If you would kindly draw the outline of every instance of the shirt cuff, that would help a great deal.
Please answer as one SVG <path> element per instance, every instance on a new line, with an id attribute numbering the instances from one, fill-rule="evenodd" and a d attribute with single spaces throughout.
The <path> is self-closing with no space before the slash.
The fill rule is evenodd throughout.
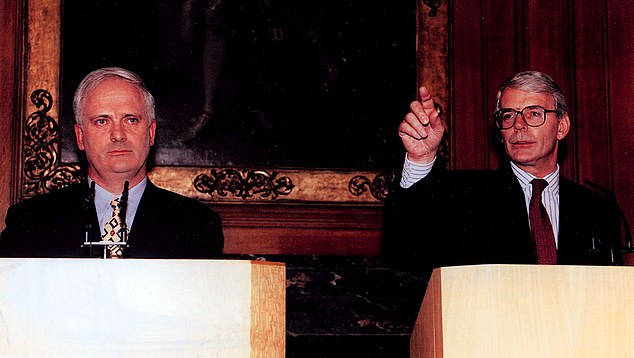
<path id="1" fill-rule="evenodd" d="M 435 156 L 431 163 L 423 164 L 418 164 L 413 162 L 409 160 L 406 153 L 401 179 L 400 182 L 400 186 L 406 189 L 410 187 L 420 180 L 426 177 L 432 169 L 433 166 L 436 159 Z"/>

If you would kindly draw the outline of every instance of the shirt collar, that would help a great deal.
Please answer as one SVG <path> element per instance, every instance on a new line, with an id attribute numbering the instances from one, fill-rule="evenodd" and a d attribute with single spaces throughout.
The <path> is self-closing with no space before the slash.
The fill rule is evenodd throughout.
<path id="1" fill-rule="evenodd" d="M 522 189 L 526 189 L 530 185 L 532 180 L 536 178 L 535 176 L 525 171 L 518 167 L 515 163 L 511 162 L 511 168 L 522 188 Z M 558 164 L 555 170 L 543 178 L 547 181 L 549 185 L 544 189 L 555 193 L 559 192 L 559 176 L 560 168 Z"/>
<path id="2" fill-rule="evenodd" d="M 95 204 L 97 207 L 104 206 L 104 207 L 109 206 L 111 201 L 115 198 L 121 195 L 114 195 L 106 190 L 95 183 Z M 133 187 L 129 188 L 128 197 L 128 203 L 134 203 L 133 205 L 137 205 L 147 185 L 147 176 L 142 181 Z M 89 187 L 93 181 L 89 176 L 88 181 Z"/>

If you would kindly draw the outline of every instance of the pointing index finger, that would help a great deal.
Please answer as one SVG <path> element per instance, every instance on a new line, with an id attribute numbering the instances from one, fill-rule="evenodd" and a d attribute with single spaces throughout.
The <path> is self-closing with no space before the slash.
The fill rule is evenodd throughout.
<path id="1" fill-rule="evenodd" d="M 419 89 L 420 102 L 425 113 L 427 118 L 424 119 L 427 119 L 420 122 L 424 126 L 428 126 L 431 122 L 435 122 L 437 119 L 439 114 L 436 108 L 432 97 L 430 92 L 425 86 L 421 86 Z"/>

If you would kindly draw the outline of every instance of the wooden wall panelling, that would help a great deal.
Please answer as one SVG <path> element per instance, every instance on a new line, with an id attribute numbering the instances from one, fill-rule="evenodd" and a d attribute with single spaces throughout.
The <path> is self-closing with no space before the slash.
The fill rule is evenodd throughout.
<path id="1" fill-rule="evenodd" d="M 561 86 L 573 109 L 574 107 L 574 93 L 572 85 L 573 63 L 574 56 L 571 46 L 571 28 L 570 11 L 572 5 L 566 0 L 558 0 L 554 1 L 546 0 L 529 0 L 526 5 L 527 12 L 525 16 L 527 32 L 527 38 L 529 42 L 525 44 L 527 48 L 529 61 L 526 65 L 526 69 L 542 71 L 552 76 Z M 575 160 L 563 160 L 561 164 L 561 171 L 564 176 L 573 179 L 577 177 L 576 173 Z M 571 135 L 567 140 L 567 150 L 569 159 L 576 157 L 575 129 L 573 127 Z M 573 110 L 570 115 L 575 115 Z"/>
<path id="2" fill-rule="evenodd" d="M 11 188 L 15 177 L 12 165 L 15 161 L 14 142 L 17 138 L 17 134 L 13 125 L 13 120 L 17 114 L 15 103 L 17 98 L 16 77 L 18 73 L 19 64 L 17 55 L 20 41 L 19 30 L 21 23 L 19 14 L 21 10 L 20 2 L 13 0 L 0 0 L 0 95 L 2 99 L 0 103 L 0 132 L 2 136 L 0 140 L 0 189 L 0 230 L 4 228 L 4 220 L 7 209 L 11 203 L 13 192 Z"/>
<path id="3" fill-rule="evenodd" d="M 571 120 L 576 138 L 576 165 L 578 169 L 578 179 L 582 184 L 586 179 L 609 188 L 611 181 L 610 124 L 607 105 L 608 100 L 606 86 L 607 82 L 605 69 L 607 65 L 605 49 L 606 18 L 605 7 L 601 3 L 581 2 L 575 2 L 573 15 L 574 23 L 573 31 L 574 43 L 574 67 L 575 107 L 573 111 L 575 115 Z"/>
<path id="4" fill-rule="evenodd" d="M 523 45 L 527 47 L 528 61 L 523 69 L 544 71 L 552 76 L 561 85 L 568 96 L 572 95 L 571 87 L 572 63 L 573 58 L 570 40 L 571 36 L 570 4 L 565 0 L 530 0 L 526 9 L 527 13 L 523 15 L 527 33 L 527 42 Z"/>
<path id="5" fill-rule="evenodd" d="M 566 0 L 527 0 L 526 13 L 522 15 L 527 32 L 528 43 L 523 44 L 527 47 L 529 61 L 526 65 L 528 69 L 540 70 L 548 73 L 561 83 L 569 79 L 570 73 L 570 45 L 569 41 L 570 21 L 570 3 Z"/>
<path id="6" fill-rule="evenodd" d="M 608 76 L 609 108 L 609 113 L 611 132 L 611 140 L 613 187 L 620 205 L 626 216 L 630 225 L 634 227 L 634 119 L 633 115 L 634 101 L 634 28 L 631 21 L 634 16 L 634 8 L 631 3 L 618 0 L 607 0 L 607 13 L 608 63 L 607 72 Z"/>
<path id="7" fill-rule="evenodd" d="M 224 252 L 228 254 L 298 254 L 363 255 L 376 256 L 380 254 L 380 245 L 382 234 L 382 203 L 371 195 L 368 181 L 362 186 L 365 191 L 356 195 L 351 192 L 349 178 L 355 174 L 361 174 L 369 181 L 373 173 L 356 171 L 348 173 L 315 170 L 310 174 L 291 169 L 276 169 L 276 178 L 301 178 L 292 182 L 297 188 L 284 195 L 276 196 L 276 200 L 264 200 L 244 181 L 233 180 L 237 173 L 225 177 L 217 168 L 212 170 L 201 167 L 182 168 L 177 172 L 170 167 L 154 167 L 148 176 L 159 187 L 169 188 L 182 195 L 196 199 L 210 206 L 221 216 L 225 242 Z M 200 176 L 200 172 L 207 172 L 208 185 L 199 180 L 200 187 L 191 184 L 190 178 Z M 244 199 L 237 198 L 232 187 L 253 194 Z M 220 190 L 198 191 L 211 188 L 215 185 L 221 186 Z M 348 194 L 344 197 L 340 194 L 348 189 Z M 373 181 L 381 181 L 375 177 Z"/>
<path id="8" fill-rule="evenodd" d="M 214 204 L 210 206 L 222 216 L 225 238 L 225 252 L 235 254 L 258 254 L 339 255 L 362 255 L 376 256 L 380 254 L 382 231 L 382 207 L 375 205 L 305 205 L 300 203 L 292 205 L 280 205 L 263 203 L 250 205 L 230 204 Z"/>
<path id="9" fill-rule="evenodd" d="M 413 94 L 412 99 L 417 98 L 417 89 L 420 85 L 425 85 L 433 95 L 435 101 L 442 109 L 444 118 L 447 119 L 452 114 L 449 102 L 449 93 L 448 68 L 449 64 L 448 53 L 449 40 L 448 27 L 448 6 L 443 3 L 431 17 L 430 9 L 424 5 L 422 1 L 417 1 L 416 33 L 416 55 L 417 77 L 417 88 L 413 89 Z M 404 109 L 403 117 L 406 113 Z"/>
<path id="10" fill-rule="evenodd" d="M 493 115 L 497 93 L 502 82 L 517 71 L 518 59 L 522 55 L 518 53 L 519 43 L 518 39 L 523 37 L 518 35 L 522 25 L 522 17 L 518 15 L 518 8 L 514 2 L 502 0 L 489 1 L 490 6 L 484 8 L 486 58 L 485 65 L 485 76 L 486 84 L 484 96 L 484 102 L 486 117 L 486 127 L 490 130 L 487 138 L 490 142 L 489 146 L 489 169 L 495 169 L 499 167 L 500 159 L 499 155 L 503 152 L 501 142 L 497 142 L 496 131 L 493 121 Z"/>
<path id="11" fill-rule="evenodd" d="M 451 102 L 452 114 L 450 120 L 450 139 L 452 156 L 451 160 L 452 168 L 459 169 L 471 169 L 484 168 L 488 166 L 489 151 L 487 137 L 489 133 L 487 129 L 486 112 L 483 99 L 486 95 L 486 78 L 483 70 L 485 57 L 483 32 L 483 3 L 480 1 L 452 2 L 453 7 L 450 19 L 450 44 L 449 48 L 450 72 L 449 78 L 452 84 Z"/>
<path id="12" fill-rule="evenodd" d="M 492 0 L 454 1 L 446 0 L 434 18 L 428 16 L 428 8 L 419 9 L 417 46 L 420 83 L 430 84 L 447 116 L 451 117 L 458 134 L 453 133 L 456 167 L 483 167 L 493 162 L 485 128 L 489 121 L 493 98 L 501 80 L 509 73 L 528 68 L 543 70 L 553 75 L 563 86 L 577 121 L 574 135 L 569 138 L 569 159 L 563 167 L 563 174 L 574 179 L 589 179 L 612 187 L 630 222 L 634 222 L 634 191 L 632 187 L 634 168 L 632 159 L 634 123 L 631 116 L 634 90 L 634 32 L 630 23 L 634 11 L 628 2 L 609 0 L 605 2 L 587 2 L 531 0 Z M 21 63 L 16 51 L 21 43 L 18 27 L 23 19 L 24 2 L 1 0 L 0 4 L 1 28 L 0 83 L 5 100 L 0 103 L 0 128 L 3 133 L 17 133 L 13 119 L 23 117 L 17 112 L 24 103 L 14 106 L 15 83 L 21 83 L 20 74 L 32 64 Z M 0 184 L 5 189 L 0 197 L 0 208 L 2 217 L 12 199 L 11 188 L 19 192 L 19 184 L 10 182 L 18 171 L 10 169 L 19 144 L 9 143 L 0 141 Z M 29 11 L 49 11 L 45 1 L 29 1 Z M 513 48 L 514 57 L 498 56 L 499 52 Z M 34 83 L 34 87 L 57 88 L 52 83 Z M 31 53 L 30 58 L 50 58 L 49 54 Z M 506 31 L 503 23 L 515 23 L 515 31 Z M 31 44 L 31 50 L 51 48 L 38 43 Z M 35 72 L 28 77 L 57 78 Z M 33 38 L 47 43 L 46 32 Z M 600 116 L 586 114 L 598 108 L 603 112 Z M 472 114 L 470 119 L 463 115 L 464 111 Z M 451 59 L 447 58 L 451 46 Z M 470 142 L 478 137 L 480 142 Z"/>

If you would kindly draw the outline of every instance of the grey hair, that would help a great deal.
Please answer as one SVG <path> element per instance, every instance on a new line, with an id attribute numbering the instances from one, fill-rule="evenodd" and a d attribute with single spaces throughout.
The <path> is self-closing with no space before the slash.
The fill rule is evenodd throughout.
<path id="1" fill-rule="evenodd" d="M 500 110 L 500 103 L 502 95 L 505 89 L 510 88 L 521 90 L 533 93 L 542 93 L 550 95 L 555 99 L 555 107 L 557 117 L 560 118 L 569 111 L 568 110 L 565 97 L 559 85 L 548 75 L 544 73 L 536 71 L 523 71 L 525 72 L 520 72 L 505 80 L 497 94 L 495 111 Z"/>
<path id="2" fill-rule="evenodd" d="M 75 117 L 75 122 L 80 126 L 82 121 L 82 107 L 84 99 L 89 92 L 106 80 L 113 78 L 121 79 L 134 85 L 140 89 L 145 103 L 146 113 L 149 117 L 150 124 L 155 118 L 155 102 L 154 98 L 145 85 L 139 75 L 129 70 L 117 67 L 107 67 L 95 70 L 86 75 L 79 85 L 74 95 L 73 104 L 73 109 Z"/>

